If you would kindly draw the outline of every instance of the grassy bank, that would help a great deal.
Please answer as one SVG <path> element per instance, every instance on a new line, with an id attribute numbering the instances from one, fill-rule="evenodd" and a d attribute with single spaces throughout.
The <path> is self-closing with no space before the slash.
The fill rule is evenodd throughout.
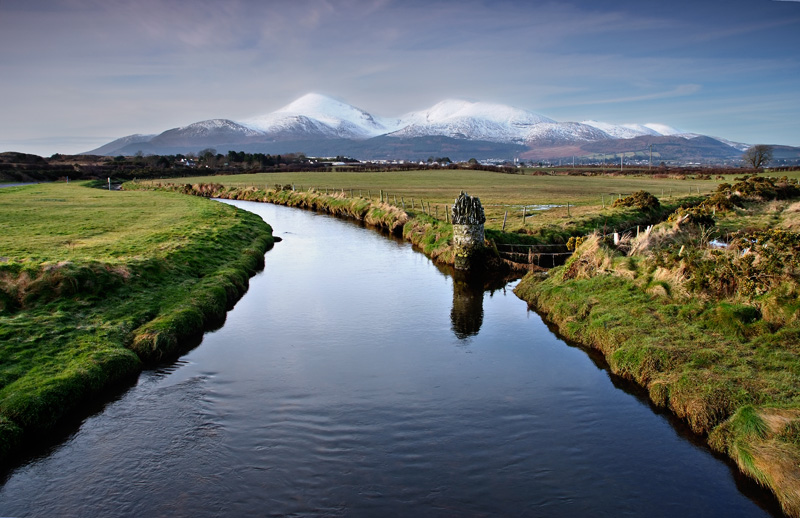
<path id="1" fill-rule="evenodd" d="M 255 215 L 206 200 L 166 193 L 110 192 L 70 183 L 5 188 L 0 191 L 0 224 L 5 234 L 0 249 L 0 459 L 19 453 L 26 443 L 46 434 L 83 404 L 134 378 L 145 364 L 176 356 L 189 339 L 223 319 L 226 311 L 246 289 L 249 276 L 263 265 L 263 254 L 273 243 L 270 227 Z"/>
<path id="2" fill-rule="evenodd" d="M 752 180 L 724 186 L 699 207 L 678 211 L 670 220 L 635 238 L 630 235 L 617 244 L 597 235 L 585 241 L 563 267 L 552 270 L 546 278 L 527 276 L 515 292 L 554 323 L 565 337 L 603 352 L 612 371 L 646 388 L 654 404 L 668 408 L 688 423 L 695 432 L 707 436 L 711 447 L 730 456 L 742 471 L 773 491 L 789 516 L 800 516 L 800 289 L 800 235 L 795 233 L 800 211 L 800 187 L 791 182 L 772 182 L 768 185 Z M 726 240 L 725 246 L 714 245 L 714 238 Z"/>
<path id="3" fill-rule="evenodd" d="M 125 190 L 159 190 L 205 197 L 274 203 L 280 205 L 324 212 L 337 216 L 354 219 L 404 238 L 420 248 L 427 255 L 441 263 L 453 265 L 454 259 L 452 244 L 452 224 L 422 212 L 407 211 L 386 202 L 359 197 L 352 197 L 340 192 L 294 191 L 289 188 L 260 189 L 252 186 L 244 187 L 227 186 L 220 184 L 184 184 L 140 182 L 130 182 L 123 185 Z"/>

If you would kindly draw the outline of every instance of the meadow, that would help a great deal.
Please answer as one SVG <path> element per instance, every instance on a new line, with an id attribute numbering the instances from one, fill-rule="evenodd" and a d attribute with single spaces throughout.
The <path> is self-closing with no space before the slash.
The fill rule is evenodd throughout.
<path id="1" fill-rule="evenodd" d="M 667 205 L 674 205 L 684 198 L 712 192 L 722 179 L 697 179 L 693 177 L 599 175 L 533 174 L 533 170 L 524 170 L 525 174 L 512 174 L 482 171 L 438 170 L 386 172 L 304 172 L 247 174 L 223 176 L 174 178 L 161 181 L 184 184 L 217 183 L 227 187 L 273 189 L 276 185 L 293 186 L 297 191 L 338 192 L 348 196 L 368 198 L 379 202 L 381 190 L 387 203 L 400 206 L 404 203 L 406 210 L 419 212 L 421 204 L 430 205 L 430 215 L 443 219 L 461 190 L 480 198 L 486 213 L 486 229 L 500 230 L 505 220 L 505 231 L 532 235 L 567 230 L 561 234 L 585 233 L 602 225 L 611 213 L 609 209 L 614 200 L 640 190 L 649 191 Z M 613 219 L 606 224 L 614 225 Z"/>
<path id="2" fill-rule="evenodd" d="M 114 387 L 132 381 L 144 365 L 173 357 L 187 344 L 186 340 L 221 321 L 228 307 L 246 290 L 249 276 L 263 264 L 263 254 L 272 244 L 271 229 L 259 217 L 209 200 L 165 193 L 113 192 L 72 183 L 0 188 L 0 225 L 5 233 L 0 245 L 0 451 L 0 459 L 21 452 L 21 447 L 46 434 L 92 399 L 106 396 Z"/>

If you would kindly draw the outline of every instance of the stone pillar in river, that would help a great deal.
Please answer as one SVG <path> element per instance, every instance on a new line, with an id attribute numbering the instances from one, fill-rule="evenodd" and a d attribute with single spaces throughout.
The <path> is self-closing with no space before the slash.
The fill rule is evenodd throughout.
<path id="1" fill-rule="evenodd" d="M 475 260 L 481 254 L 477 254 L 484 246 L 484 228 L 485 218 L 484 211 L 479 198 L 470 196 L 462 191 L 452 207 L 453 239 L 455 251 L 455 268 L 459 270 L 468 270 L 473 268 Z"/>

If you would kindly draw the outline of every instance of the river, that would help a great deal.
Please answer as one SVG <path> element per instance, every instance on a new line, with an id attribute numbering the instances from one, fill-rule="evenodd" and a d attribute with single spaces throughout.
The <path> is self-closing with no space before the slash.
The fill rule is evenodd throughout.
<path id="1" fill-rule="evenodd" d="M 484 292 L 484 283 L 454 277 L 407 244 L 349 222 L 310 212 L 251 202 L 229 202 L 263 216 L 283 240 L 267 253 L 265 270 L 251 279 L 250 289 L 229 314 L 223 328 L 205 334 L 202 343 L 178 361 L 143 373 L 135 386 L 107 405 L 51 450 L 8 473 L 0 493 L 0 516 L 560 516 L 735 517 L 770 516 L 772 505 L 754 485 L 734 475 L 732 468 L 629 390 L 624 390 L 588 353 L 561 340 L 511 292 L 514 283 Z"/>

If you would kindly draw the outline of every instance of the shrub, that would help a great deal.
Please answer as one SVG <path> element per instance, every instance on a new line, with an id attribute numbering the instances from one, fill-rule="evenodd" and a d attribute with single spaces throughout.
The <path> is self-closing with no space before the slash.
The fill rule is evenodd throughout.
<path id="1" fill-rule="evenodd" d="M 800 195 L 800 188 L 796 180 L 783 177 L 779 179 L 755 175 L 751 175 L 753 176 L 737 178 L 737 182 L 731 188 L 732 192 L 742 197 L 762 200 L 783 199 L 795 197 Z"/>
<path id="2" fill-rule="evenodd" d="M 694 225 L 699 227 L 710 228 L 715 226 L 715 220 L 708 208 L 701 205 L 699 206 L 684 208 L 679 208 L 668 217 L 668 221 L 678 224 L 679 226 L 686 225 Z"/>
<path id="3" fill-rule="evenodd" d="M 658 199 L 650 193 L 642 190 L 643 191 L 638 191 L 629 196 L 614 201 L 611 207 L 634 207 L 639 210 L 645 211 L 646 210 L 652 210 L 660 208 L 660 203 Z"/>

